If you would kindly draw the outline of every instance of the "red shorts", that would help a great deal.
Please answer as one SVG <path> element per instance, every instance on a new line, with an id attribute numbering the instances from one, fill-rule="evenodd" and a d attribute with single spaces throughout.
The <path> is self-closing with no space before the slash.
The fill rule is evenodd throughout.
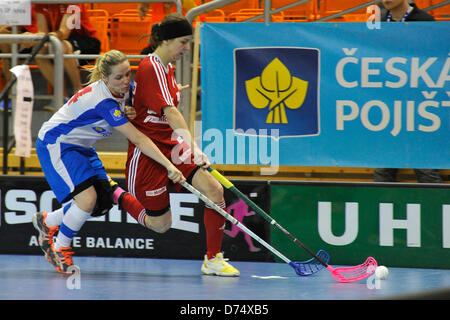
<path id="1" fill-rule="evenodd" d="M 128 152 L 128 157 L 126 165 L 126 179 L 128 191 L 136 197 L 146 209 L 153 211 L 160 211 L 169 208 L 170 204 L 169 193 L 169 188 L 173 188 L 176 191 L 181 191 L 183 187 L 179 184 L 174 185 L 168 177 L 167 169 L 152 159 L 143 154 L 140 149 L 134 146 L 130 146 Z M 161 152 L 182 172 L 183 176 L 187 179 L 198 167 L 193 161 L 193 156 L 188 148 L 179 152 L 176 156 L 172 156 L 173 153 L 171 148 L 160 148 Z"/>

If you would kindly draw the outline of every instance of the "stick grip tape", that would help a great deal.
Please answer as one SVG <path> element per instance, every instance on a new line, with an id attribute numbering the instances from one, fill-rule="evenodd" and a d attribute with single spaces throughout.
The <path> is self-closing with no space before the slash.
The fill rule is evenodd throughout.
<path id="1" fill-rule="evenodd" d="M 229 180 L 224 177 L 216 170 L 215 169 L 209 170 L 210 168 L 208 170 L 222 185 L 228 189 L 232 188 L 234 186 Z"/>

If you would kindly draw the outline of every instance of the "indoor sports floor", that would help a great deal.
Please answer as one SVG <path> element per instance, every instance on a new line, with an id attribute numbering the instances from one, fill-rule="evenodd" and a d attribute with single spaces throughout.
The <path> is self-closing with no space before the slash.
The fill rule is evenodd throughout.
<path id="1" fill-rule="evenodd" d="M 450 270 L 399 268 L 390 268 L 389 279 L 375 281 L 371 278 L 354 283 L 336 283 L 326 269 L 311 276 L 299 277 L 289 265 L 284 263 L 243 262 L 234 261 L 233 265 L 241 271 L 241 277 L 227 278 L 202 275 L 200 271 L 201 261 L 195 260 L 172 260 L 133 258 L 73 257 L 80 270 L 80 277 L 76 279 L 56 272 L 43 256 L 27 255 L 0 255 L 0 300 L 45 300 L 60 299 L 79 300 L 253 300 L 340 300 L 355 299 L 359 300 L 380 299 L 399 299 L 422 298 L 430 294 L 439 293 L 441 298 L 450 299 Z"/>

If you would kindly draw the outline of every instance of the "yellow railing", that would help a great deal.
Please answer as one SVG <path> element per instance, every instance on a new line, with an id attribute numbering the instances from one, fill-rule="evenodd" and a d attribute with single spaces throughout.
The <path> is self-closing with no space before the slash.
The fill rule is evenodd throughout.
<path id="1" fill-rule="evenodd" d="M 373 168 L 348 167 L 323 167 L 301 166 L 280 166 L 275 175 L 262 175 L 261 170 L 265 166 L 251 165 L 222 165 L 216 164 L 212 166 L 229 179 L 273 180 L 278 180 L 291 181 L 295 180 L 304 181 L 337 181 L 360 182 L 369 182 L 373 181 Z M 103 163 L 108 174 L 115 177 L 124 177 L 127 156 L 126 152 L 98 152 L 99 156 Z M 37 155 L 33 148 L 30 158 L 24 158 L 24 175 L 43 175 Z M 8 175 L 20 175 L 21 162 L 20 157 L 14 155 L 14 148 L 8 157 Z M 397 177 L 399 182 L 416 182 L 416 177 L 413 169 L 400 169 Z M 445 183 L 450 183 L 450 169 L 442 169 L 440 173 Z M 3 162 L 3 153 L 0 153 L 0 167 Z"/>

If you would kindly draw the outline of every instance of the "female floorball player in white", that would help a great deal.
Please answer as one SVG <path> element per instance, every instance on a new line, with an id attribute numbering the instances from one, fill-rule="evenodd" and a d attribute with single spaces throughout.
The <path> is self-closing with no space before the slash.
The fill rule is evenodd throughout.
<path id="1" fill-rule="evenodd" d="M 46 122 L 41 126 L 36 144 L 36 150 L 45 176 L 59 202 L 67 205 L 53 212 L 47 213 L 38 213 L 33 216 L 33 224 L 40 233 L 40 243 L 48 261 L 54 265 L 57 271 L 65 273 L 72 263 L 71 241 L 89 217 L 104 214 L 111 208 L 112 192 L 105 170 L 93 146 L 95 142 L 111 135 L 113 128 L 120 132 L 148 156 L 160 163 L 168 170 L 168 177 L 175 183 L 185 180 L 183 175 L 159 150 L 152 141 L 133 126 L 125 116 L 125 105 L 128 100 L 130 92 L 131 68 L 126 56 L 121 51 L 113 50 L 104 54 L 97 62 L 90 76 L 89 85 L 77 93 Z M 59 226 L 59 231 L 55 242 L 50 240 Z"/>

